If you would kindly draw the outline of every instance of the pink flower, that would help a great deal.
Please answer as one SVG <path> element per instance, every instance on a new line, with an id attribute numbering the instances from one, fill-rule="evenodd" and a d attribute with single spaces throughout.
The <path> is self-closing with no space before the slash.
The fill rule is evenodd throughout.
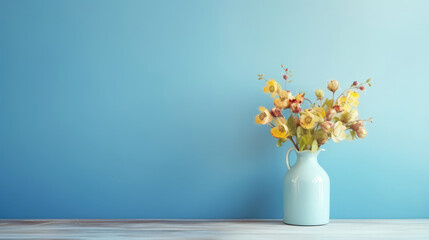
<path id="1" fill-rule="evenodd" d="M 354 123 L 351 127 L 352 130 L 357 132 L 360 127 L 363 127 L 364 124 L 363 121 L 358 121 Z"/>
<path id="2" fill-rule="evenodd" d="M 322 130 L 326 133 L 332 132 L 331 131 L 334 126 L 334 123 L 330 121 L 326 121 L 322 123 L 321 126 Z"/>
<path id="3" fill-rule="evenodd" d="M 334 109 L 330 109 L 326 111 L 326 114 L 325 119 L 328 121 L 330 121 L 335 114 L 336 114 L 336 110 Z"/>
<path id="4" fill-rule="evenodd" d="M 299 102 L 295 101 L 292 103 L 291 103 L 290 107 L 292 111 L 292 112 L 297 113 L 301 112 L 302 108 L 301 110 L 301 106 Z"/>
<path id="5" fill-rule="evenodd" d="M 304 99 L 304 95 L 300 93 L 296 95 L 295 98 L 296 101 L 301 104 L 302 102 L 303 104 Z"/>
<path id="6" fill-rule="evenodd" d="M 365 138 L 367 134 L 367 132 L 365 128 L 364 127 L 360 127 L 356 132 L 358 137 L 361 138 Z"/>
<path id="7" fill-rule="evenodd" d="M 353 83 L 354 86 L 358 85 L 358 83 L 359 82 L 355 81 Z"/>
<path id="8" fill-rule="evenodd" d="M 337 112 L 339 113 L 344 111 L 345 110 L 338 105 L 334 105 L 333 107 L 336 111 Z"/>
<path id="9" fill-rule="evenodd" d="M 281 110 L 279 108 L 275 107 L 276 108 L 272 108 L 270 112 L 272 116 L 277 117 L 279 117 L 283 116 Z"/>
<path id="10" fill-rule="evenodd" d="M 286 74 L 284 75 L 283 76 L 284 80 L 288 80 L 286 79 L 288 78 Z"/>

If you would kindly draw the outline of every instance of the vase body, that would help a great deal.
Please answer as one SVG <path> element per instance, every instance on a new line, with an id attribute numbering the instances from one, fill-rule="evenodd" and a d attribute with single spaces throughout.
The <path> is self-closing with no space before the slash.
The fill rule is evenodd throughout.
<path id="1" fill-rule="evenodd" d="M 323 225 L 329 223 L 330 205 L 330 182 L 327 174 L 317 161 L 317 157 L 321 150 L 314 153 L 310 151 L 297 152 L 294 147 L 288 150 L 286 157 L 286 163 L 288 170 L 285 175 L 284 179 L 283 200 L 283 222 L 288 224 L 297 225 Z M 289 164 L 289 155 L 292 150 L 297 154 L 297 161 L 291 168 Z"/>

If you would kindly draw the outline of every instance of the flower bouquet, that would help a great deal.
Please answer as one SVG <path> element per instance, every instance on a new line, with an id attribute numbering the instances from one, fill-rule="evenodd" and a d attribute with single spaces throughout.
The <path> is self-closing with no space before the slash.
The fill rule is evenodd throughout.
<path id="1" fill-rule="evenodd" d="M 258 75 L 258 79 L 266 81 L 266 85 L 263 89 L 264 92 L 270 94 L 274 101 L 274 107 L 270 110 L 264 107 L 259 108 L 260 113 L 257 115 L 255 120 L 257 124 L 266 125 L 271 128 L 270 131 L 273 137 L 277 139 L 277 146 L 280 147 L 285 142 L 290 140 L 298 152 L 306 150 L 310 150 L 315 153 L 320 147 L 331 139 L 336 143 L 345 139 L 352 140 L 356 138 L 363 138 L 368 134 L 364 126 L 364 122 L 368 121 L 372 123 L 372 118 L 364 120 L 360 119 L 357 109 L 360 95 L 357 91 L 365 91 L 365 86 L 371 87 L 371 78 L 361 83 L 354 81 L 350 86 L 340 94 L 336 95 L 339 85 L 338 81 L 334 80 L 327 81 L 327 89 L 333 94 L 326 98 L 324 90 L 318 89 L 315 91 L 316 101 L 314 102 L 307 98 L 304 91 L 294 95 L 287 88 L 287 83 L 291 83 L 292 71 L 282 65 L 284 71 L 283 78 L 285 82 L 283 90 L 279 83 L 272 79 L 267 80 L 262 73 Z M 303 105 L 306 100 L 310 104 L 308 108 L 303 109 Z M 286 113 L 290 114 L 286 120 Z"/>
<path id="2" fill-rule="evenodd" d="M 264 107 L 259 107 L 260 113 L 256 116 L 255 123 L 268 126 L 273 137 L 277 138 L 277 147 L 289 140 L 294 144 L 286 153 L 286 166 L 288 170 L 285 175 L 283 189 L 283 222 L 287 224 L 300 225 L 323 225 L 329 223 L 330 207 L 330 178 L 317 161 L 317 157 L 321 150 L 320 147 L 331 139 L 336 143 L 345 139 L 352 140 L 356 138 L 363 138 L 368 134 L 363 123 L 367 121 L 372 122 L 372 118 L 361 120 L 356 109 L 359 103 L 360 91 L 365 91 L 366 86 L 371 86 L 371 78 L 362 83 L 355 81 L 345 90 L 341 93 L 336 95 L 340 84 L 335 80 L 328 81 L 327 88 L 333 94 L 326 98 L 323 89 L 318 89 L 314 92 L 317 99 L 313 102 L 307 98 L 304 92 L 293 95 L 287 88 L 287 83 L 291 83 L 292 72 L 282 66 L 284 70 L 283 78 L 285 82 L 284 89 L 273 79 L 267 80 L 262 74 L 258 75 L 259 80 L 266 80 L 266 86 L 262 90 L 273 98 L 275 107 L 270 110 Z M 292 167 L 289 162 L 289 155 L 294 149 L 297 156 L 296 162 Z M 303 109 L 304 102 L 310 107 Z M 286 114 L 290 115 L 286 120 Z"/>

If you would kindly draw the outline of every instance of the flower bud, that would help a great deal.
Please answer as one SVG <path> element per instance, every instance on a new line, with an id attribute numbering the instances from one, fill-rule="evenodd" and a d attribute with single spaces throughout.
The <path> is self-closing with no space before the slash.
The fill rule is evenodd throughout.
<path id="1" fill-rule="evenodd" d="M 324 91 L 321 89 L 317 89 L 315 92 L 316 97 L 321 100 L 322 99 L 324 98 Z"/>
<path id="2" fill-rule="evenodd" d="M 339 85 L 338 81 L 334 80 L 330 80 L 328 83 L 327 88 L 334 93 L 336 92 L 334 91 L 337 91 L 339 87 Z"/>
<path id="3" fill-rule="evenodd" d="M 324 122 L 320 125 L 322 129 L 325 133 L 327 133 L 331 132 L 333 127 L 334 127 L 334 123 L 333 123 L 330 121 L 326 121 Z"/>
<path id="4" fill-rule="evenodd" d="M 351 127 L 352 130 L 356 132 L 357 132 L 358 129 L 364 126 L 364 125 L 363 121 L 358 121 L 354 123 Z"/>
<path id="5" fill-rule="evenodd" d="M 355 81 L 353 83 L 354 86 L 358 85 L 358 83 L 359 82 Z"/>
<path id="6" fill-rule="evenodd" d="M 365 128 L 364 127 L 360 127 L 356 132 L 358 137 L 361 138 L 365 138 L 367 134 L 367 132 Z"/>
<path id="7" fill-rule="evenodd" d="M 270 112 L 273 117 L 279 117 L 283 116 L 281 110 L 279 108 L 275 107 L 276 108 L 272 108 Z"/>
<path id="8" fill-rule="evenodd" d="M 284 74 L 283 77 L 284 80 L 288 80 L 286 79 L 288 78 L 286 74 Z"/>
<path id="9" fill-rule="evenodd" d="M 290 107 L 292 111 L 292 112 L 297 113 L 301 112 L 302 108 L 301 110 L 301 105 L 297 102 L 293 102 Z"/>
<path id="10" fill-rule="evenodd" d="M 364 85 L 363 87 L 362 85 L 360 88 L 361 91 L 364 91 L 365 89 Z"/>
<path id="11" fill-rule="evenodd" d="M 325 120 L 330 121 L 335 114 L 336 114 L 336 110 L 334 109 L 330 109 L 326 111 L 326 113 Z"/>

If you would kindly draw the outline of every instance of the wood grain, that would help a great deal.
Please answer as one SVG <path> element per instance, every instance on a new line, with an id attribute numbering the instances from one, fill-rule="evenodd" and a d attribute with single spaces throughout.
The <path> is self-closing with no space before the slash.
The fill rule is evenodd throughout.
<path id="1" fill-rule="evenodd" d="M 429 240 L 429 219 L 397 220 L 331 220 L 330 224 L 322 226 L 307 227 L 293 226 L 284 224 L 279 220 L 69 220 L 63 219 L 61 220 L 0 220 L 0 239 L 155 239 L 227 239 L 254 240 L 258 239 L 309 240 L 330 239 L 328 240 L 345 239 L 351 240 L 358 239 L 414 239 Z"/>

